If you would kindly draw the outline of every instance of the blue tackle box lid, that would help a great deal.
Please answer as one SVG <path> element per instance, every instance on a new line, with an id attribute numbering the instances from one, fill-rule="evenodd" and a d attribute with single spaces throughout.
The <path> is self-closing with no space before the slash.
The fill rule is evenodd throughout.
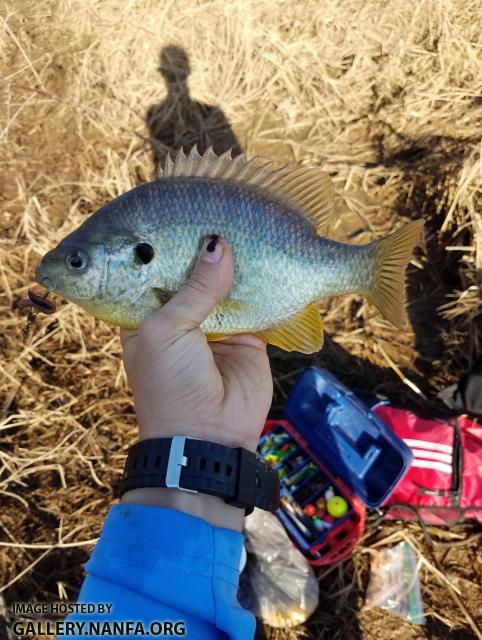
<path id="1" fill-rule="evenodd" d="M 289 395 L 285 408 L 286 417 L 308 443 L 312 451 L 334 476 L 339 477 L 369 507 L 379 506 L 391 493 L 409 468 L 413 457 L 410 448 L 374 413 L 363 404 L 355 395 L 326 370 L 310 367 L 303 371 Z"/>

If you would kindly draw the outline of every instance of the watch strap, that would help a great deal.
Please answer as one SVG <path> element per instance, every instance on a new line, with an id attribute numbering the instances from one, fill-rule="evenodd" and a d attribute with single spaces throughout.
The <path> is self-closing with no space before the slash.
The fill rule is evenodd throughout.
<path id="1" fill-rule="evenodd" d="M 268 511 L 275 511 L 279 505 L 279 477 L 266 462 L 257 459 L 256 454 L 241 447 L 233 448 L 221 444 L 185 436 L 176 436 L 172 438 L 155 438 L 141 441 L 130 447 L 119 488 L 119 498 L 128 490 L 137 488 L 156 487 L 177 488 L 185 491 L 205 493 L 223 498 L 227 504 L 241 508 L 251 513 L 255 506 Z"/>

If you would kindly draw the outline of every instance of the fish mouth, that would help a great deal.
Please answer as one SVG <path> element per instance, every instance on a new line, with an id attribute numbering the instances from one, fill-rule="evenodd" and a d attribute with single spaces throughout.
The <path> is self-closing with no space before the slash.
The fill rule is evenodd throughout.
<path id="1" fill-rule="evenodd" d="M 42 272 L 41 265 L 39 265 L 35 272 L 35 278 L 37 282 L 51 292 L 54 292 L 56 288 L 56 284 L 54 280 L 48 276 L 43 275 Z"/>

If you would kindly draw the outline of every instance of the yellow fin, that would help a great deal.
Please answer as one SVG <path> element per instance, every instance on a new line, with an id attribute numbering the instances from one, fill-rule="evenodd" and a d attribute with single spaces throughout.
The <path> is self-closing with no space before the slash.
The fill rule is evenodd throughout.
<path id="1" fill-rule="evenodd" d="M 315 353 L 320 350 L 323 344 L 323 323 L 319 311 L 315 305 L 311 304 L 303 310 L 283 323 L 275 327 L 263 331 L 258 334 L 267 342 L 287 351 L 296 351 L 307 354 Z"/>
<path id="2" fill-rule="evenodd" d="M 187 156 L 181 148 L 173 160 L 167 156 L 163 167 L 159 167 L 157 172 L 158 178 L 179 176 L 211 178 L 254 186 L 298 209 L 319 233 L 333 221 L 335 213 L 334 191 L 330 176 L 319 169 L 306 167 L 291 169 L 287 167 L 275 168 L 274 163 L 257 157 L 247 160 L 245 155 L 239 155 L 233 159 L 229 150 L 218 157 L 211 147 L 201 156 L 194 145 Z"/>
<path id="3" fill-rule="evenodd" d="M 371 289 L 366 293 L 366 297 L 375 304 L 388 321 L 397 327 L 401 326 L 403 318 L 403 306 L 404 272 L 413 250 L 419 239 L 424 222 L 423 220 L 417 220 L 407 224 L 387 237 L 377 241 L 377 253 L 374 276 Z"/>
<path id="4" fill-rule="evenodd" d="M 206 339 L 210 342 L 212 342 L 221 341 L 230 337 L 234 334 L 206 334 Z"/>

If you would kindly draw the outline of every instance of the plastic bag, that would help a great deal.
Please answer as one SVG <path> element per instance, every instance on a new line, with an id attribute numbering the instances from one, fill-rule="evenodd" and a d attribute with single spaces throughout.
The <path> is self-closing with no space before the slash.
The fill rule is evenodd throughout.
<path id="1" fill-rule="evenodd" d="M 376 551 L 372 559 L 370 571 L 370 579 L 366 596 L 366 604 L 367 608 L 379 607 L 407 621 L 421 625 L 425 624 L 416 554 L 409 542 L 404 541 L 392 548 L 384 548 Z"/>
<path id="2" fill-rule="evenodd" d="M 246 518 L 244 531 L 247 554 L 247 564 L 240 578 L 240 587 L 238 593 L 238 600 L 242 606 L 248 609 L 265 623 L 273 627 L 293 627 L 302 623 L 312 614 L 318 605 L 319 597 L 318 582 L 311 566 L 290 540 L 282 525 L 274 514 L 256 508 L 252 515 Z"/>

